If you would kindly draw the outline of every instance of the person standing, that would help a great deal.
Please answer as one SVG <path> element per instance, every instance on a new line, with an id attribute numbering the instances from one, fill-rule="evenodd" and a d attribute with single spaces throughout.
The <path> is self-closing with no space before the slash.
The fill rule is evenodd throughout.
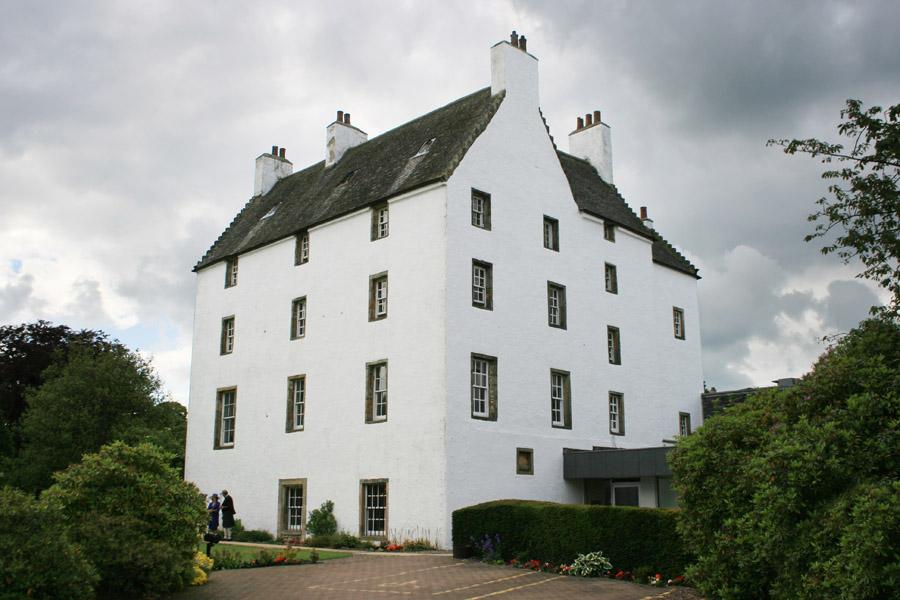
<path id="1" fill-rule="evenodd" d="M 221 506 L 218 495 L 214 493 L 210 498 L 211 500 L 207 507 L 209 517 L 208 526 L 208 530 L 211 532 L 217 532 L 219 525 L 219 513 Z"/>
<path id="2" fill-rule="evenodd" d="M 221 505 L 222 517 L 222 523 L 224 530 L 224 540 L 231 540 L 232 534 L 232 529 L 235 524 L 234 516 L 236 511 L 235 511 L 233 498 L 226 489 L 222 491 L 223 500 Z"/>

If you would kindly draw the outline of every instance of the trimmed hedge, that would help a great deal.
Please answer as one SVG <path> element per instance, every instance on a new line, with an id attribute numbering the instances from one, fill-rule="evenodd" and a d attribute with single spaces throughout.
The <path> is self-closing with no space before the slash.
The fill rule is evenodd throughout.
<path id="1" fill-rule="evenodd" d="M 455 556 L 473 555 L 478 541 L 484 536 L 500 534 L 500 553 L 505 560 L 520 556 L 558 564 L 569 564 L 578 554 L 601 550 L 617 569 L 632 570 L 647 566 L 658 572 L 681 574 L 691 561 L 676 530 L 677 510 L 589 505 L 571 505 L 546 502 L 515 500 L 499 500 L 460 509 L 452 514 L 452 533 Z"/>

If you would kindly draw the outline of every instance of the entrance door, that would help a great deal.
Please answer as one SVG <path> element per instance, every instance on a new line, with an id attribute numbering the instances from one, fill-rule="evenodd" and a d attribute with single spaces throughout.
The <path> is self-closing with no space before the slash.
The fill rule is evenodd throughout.
<path id="1" fill-rule="evenodd" d="M 612 504 L 618 506 L 639 506 L 639 484 L 635 482 L 613 482 Z"/>

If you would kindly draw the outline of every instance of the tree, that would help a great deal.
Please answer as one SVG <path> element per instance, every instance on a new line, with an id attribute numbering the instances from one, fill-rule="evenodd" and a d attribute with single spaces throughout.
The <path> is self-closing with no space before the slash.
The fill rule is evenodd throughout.
<path id="1" fill-rule="evenodd" d="M 38 387 L 42 384 L 44 370 L 54 362 L 65 361 L 68 350 L 71 345 L 101 349 L 123 348 L 120 343 L 110 340 L 105 333 L 89 330 L 75 331 L 64 325 L 54 325 L 46 321 L 38 321 L 33 323 L 0 327 L 0 456 L 15 456 L 22 445 L 19 429 L 22 416 L 26 408 L 25 394 L 27 389 Z"/>
<path id="2" fill-rule="evenodd" d="M 86 455 L 82 461 L 54 475 L 55 483 L 40 496 L 49 510 L 65 517 L 65 532 L 76 541 L 101 578 L 97 590 L 103 598 L 142 598 L 176 590 L 190 582 L 194 576 L 193 563 L 199 532 L 208 519 L 203 496 L 193 484 L 183 481 L 179 473 L 170 466 L 171 456 L 150 443 L 131 447 L 119 441 L 99 449 L 98 453 Z"/>
<path id="3" fill-rule="evenodd" d="M 708 597 L 730 599 L 786 599 L 841 598 L 860 600 L 890 597 L 900 585 L 900 344 L 900 325 L 886 318 L 865 321 L 823 354 L 800 384 L 787 390 L 761 393 L 709 420 L 692 436 L 681 438 L 670 459 L 682 509 L 680 527 L 686 543 L 698 558 L 690 574 Z"/>
<path id="4" fill-rule="evenodd" d="M 28 408 L 22 420 L 23 445 L 12 477 L 15 484 L 26 490 L 37 491 L 49 486 L 52 473 L 80 460 L 83 454 L 96 451 L 103 445 L 116 440 L 131 442 L 153 442 L 183 458 L 185 412 L 183 408 L 164 400 L 160 382 L 149 361 L 119 345 L 103 349 L 75 345 L 68 348 L 68 361 L 51 364 L 43 374 L 44 382 L 40 387 L 29 389 L 26 394 Z"/>
<path id="5" fill-rule="evenodd" d="M 838 162 L 845 166 L 839 169 L 829 169 L 823 173 L 822 178 L 834 182 L 827 189 L 834 197 L 823 197 L 817 201 L 819 209 L 809 216 L 809 220 L 816 223 L 814 231 L 805 237 L 806 242 L 820 237 L 827 241 L 821 251 L 825 254 L 835 252 L 847 263 L 855 257 L 862 262 L 864 269 L 858 276 L 875 281 L 891 293 L 892 299 L 885 312 L 896 317 L 900 314 L 900 180 L 900 103 L 883 111 L 881 107 L 864 108 L 859 100 L 850 99 L 841 113 L 842 122 L 838 127 L 838 132 L 851 140 L 852 146 L 847 150 L 843 144 L 832 144 L 815 139 L 769 140 L 768 144 L 782 147 L 787 154 L 804 153 L 820 158 L 824 164 Z M 829 237 L 834 230 L 838 237 Z"/>

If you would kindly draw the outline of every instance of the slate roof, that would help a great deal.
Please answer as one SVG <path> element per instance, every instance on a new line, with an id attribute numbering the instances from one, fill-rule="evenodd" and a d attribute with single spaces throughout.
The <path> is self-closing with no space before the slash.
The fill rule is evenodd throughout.
<path id="1" fill-rule="evenodd" d="M 611 222 L 632 232 L 652 240 L 652 258 L 654 262 L 690 275 L 699 278 L 698 270 L 656 231 L 645 226 L 641 220 L 630 208 L 615 186 L 605 182 L 589 162 L 561 151 L 557 151 L 560 163 L 567 178 L 574 198 L 579 210 Z"/>
<path id="2" fill-rule="evenodd" d="M 503 99 L 503 94 L 491 95 L 490 88 L 484 88 L 348 150 L 338 162 L 326 169 L 324 160 L 282 179 L 266 194 L 252 198 L 194 267 L 196 271 L 225 259 L 291 236 L 303 230 L 420 187 L 449 178 L 471 145 L 487 126 Z M 558 156 L 579 209 L 653 240 L 652 255 L 654 262 L 697 277 L 697 269 L 656 232 L 647 228 L 628 206 L 615 187 L 603 181 L 593 166 L 584 160 L 557 150 Z M 426 154 L 416 157 L 418 150 L 431 139 L 435 140 Z"/>
<path id="3" fill-rule="evenodd" d="M 490 88 L 484 88 L 348 150 L 337 163 L 326 169 L 324 160 L 280 180 L 267 194 L 252 198 L 197 264 L 195 271 L 227 258 L 293 235 L 302 230 L 431 183 L 447 180 L 474 141 L 487 126 L 503 99 L 503 94 L 491 95 Z M 432 138 L 436 139 L 426 154 L 413 158 L 421 147 Z M 263 219 L 275 207 L 275 213 Z"/>

